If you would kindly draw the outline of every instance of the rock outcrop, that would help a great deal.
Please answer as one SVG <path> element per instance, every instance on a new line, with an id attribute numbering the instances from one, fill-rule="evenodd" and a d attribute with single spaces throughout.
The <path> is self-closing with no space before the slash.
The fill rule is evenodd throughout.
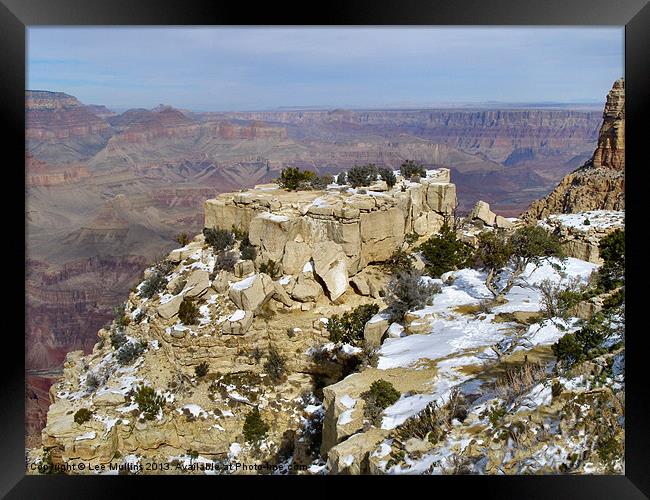
<path id="1" fill-rule="evenodd" d="M 492 227 L 509 229 L 513 227 L 512 222 L 505 218 L 492 212 L 488 203 L 482 201 L 478 201 L 469 216 L 470 220 L 475 221 L 479 221 L 488 226 Z"/>
<path id="2" fill-rule="evenodd" d="M 255 189 L 239 193 L 222 195 L 205 203 L 205 227 L 228 229 L 235 228 L 249 233 L 250 242 L 258 248 L 258 258 L 261 263 L 270 260 L 281 264 L 285 273 L 297 273 L 313 259 L 316 275 L 325 282 L 328 292 L 333 300 L 341 295 L 347 287 L 347 277 L 355 275 L 371 263 L 385 261 L 401 246 L 407 233 L 420 235 L 433 234 L 442 226 L 443 214 L 452 212 L 456 202 L 455 186 L 450 182 L 448 169 L 433 170 L 419 183 L 402 180 L 390 191 L 359 190 L 337 187 L 322 191 L 287 192 L 274 185 L 258 185 Z"/>
<path id="3" fill-rule="evenodd" d="M 603 121 L 599 132 L 597 148 L 591 159 L 576 171 L 566 176 L 555 189 L 546 197 L 533 203 L 521 216 L 523 220 L 534 221 L 555 213 L 571 213 L 595 210 L 625 210 L 625 174 L 625 88 L 623 79 L 619 79 L 614 84 L 608 95 L 603 114 Z"/>
<path id="4" fill-rule="evenodd" d="M 599 255 L 599 242 L 605 236 L 618 229 L 625 229 L 625 216 L 623 211 L 608 211 L 602 210 L 597 211 L 581 212 L 573 214 L 559 214 L 551 215 L 542 220 L 538 224 L 559 236 L 562 243 L 563 250 L 567 256 L 598 264 L 604 263 Z"/>

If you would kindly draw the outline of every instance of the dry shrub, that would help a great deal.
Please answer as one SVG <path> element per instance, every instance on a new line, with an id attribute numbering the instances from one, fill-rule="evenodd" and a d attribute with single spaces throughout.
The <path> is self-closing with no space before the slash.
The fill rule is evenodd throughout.
<path id="1" fill-rule="evenodd" d="M 508 368 L 504 373 L 499 376 L 495 382 L 495 389 L 498 397 L 509 403 L 513 401 L 519 396 L 547 377 L 545 366 L 543 364 L 525 361 L 523 364 L 513 367 Z"/>
<path id="2" fill-rule="evenodd" d="M 467 410 L 465 401 L 463 396 L 458 388 L 454 388 L 451 392 L 449 399 L 444 405 L 440 406 L 435 401 L 428 404 L 423 410 L 407 419 L 404 423 L 397 427 L 395 431 L 395 435 L 402 443 L 412 438 L 424 439 L 426 438 L 432 443 L 437 443 L 446 435 L 453 420 L 456 419 L 463 421 L 467 416 Z"/>

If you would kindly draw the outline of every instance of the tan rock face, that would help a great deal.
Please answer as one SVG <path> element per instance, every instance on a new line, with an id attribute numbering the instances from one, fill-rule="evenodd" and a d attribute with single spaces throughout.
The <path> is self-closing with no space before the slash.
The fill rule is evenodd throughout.
<path id="1" fill-rule="evenodd" d="M 313 275 L 305 273 L 301 273 L 295 283 L 295 284 L 291 290 L 290 294 L 292 298 L 299 302 L 316 302 L 320 296 L 323 295 L 323 288 L 313 279 Z"/>
<path id="2" fill-rule="evenodd" d="M 593 166 L 596 168 L 604 167 L 624 171 L 625 163 L 625 86 L 623 79 L 619 79 L 614 84 L 608 95 L 603 115 L 603 123 L 599 132 L 598 145 L 593 158 Z"/>
<path id="3" fill-rule="evenodd" d="M 366 474 L 370 474 L 369 456 L 371 452 L 375 450 L 378 444 L 388 435 L 389 431 L 375 428 L 371 428 L 369 431 L 357 434 L 330 449 L 328 456 L 328 463 L 332 474 L 347 474 L 351 475 Z"/>
<path id="4" fill-rule="evenodd" d="M 238 282 L 232 284 L 229 289 L 228 296 L 238 308 L 247 311 L 256 311 L 274 295 L 275 289 L 272 278 L 262 272 Z"/>
<path id="5" fill-rule="evenodd" d="M 306 263 L 311 259 L 312 253 L 312 247 L 303 241 L 287 241 L 285 248 L 282 263 L 284 274 L 297 275 L 302 271 Z"/>
<path id="6" fill-rule="evenodd" d="M 470 215 L 470 219 L 477 219 L 482 221 L 486 224 L 490 226 L 494 226 L 496 222 L 496 215 L 490 209 L 489 204 L 483 201 L 478 201 L 474 207 Z"/>
<path id="7" fill-rule="evenodd" d="M 183 295 L 179 295 L 164 304 L 158 305 L 157 311 L 160 316 L 165 319 L 169 319 L 177 314 L 183 299 Z"/>
<path id="8" fill-rule="evenodd" d="M 591 210 L 625 210 L 625 179 L 624 175 L 625 161 L 624 131 L 625 127 L 624 81 L 621 79 L 616 81 L 608 95 L 603 115 L 603 123 L 599 132 L 598 145 L 592 158 L 579 169 L 563 178 L 559 184 L 547 197 L 536 201 L 521 215 L 522 219 L 531 222 L 555 213 L 573 213 Z"/>
<path id="9" fill-rule="evenodd" d="M 318 258 L 315 246 L 327 242 L 339 244 L 347 260 L 347 274 L 352 277 L 371 263 L 386 261 L 402 244 L 406 233 L 415 232 L 422 236 L 437 232 L 442 225 L 442 214 L 451 212 L 456 203 L 455 186 L 449 182 L 449 169 L 439 169 L 417 183 L 403 181 L 390 190 L 380 182 L 376 187 L 382 191 L 368 189 L 366 194 L 336 190 L 318 191 L 286 192 L 275 185 L 262 185 L 246 192 L 225 194 L 205 203 L 205 226 L 226 229 L 237 228 L 248 232 L 251 243 L 257 247 L 260 262 L 272 260 L 280 264 L 285 274 L 298 275 L 309 260 Z M 333 296 L 339 296 L 341 292 L 338 288 Z M 299 289 L 299 295 L 304 296 L 304 290 Z"/>
<path id="10" fill-rule="evenodd" d="M 210 280 L 208 271 L 201 269 L 197 269 L 190 273 L 187 279 L 185 295 L 189 297 L 194 297 L 198 296 L 202 294 L 207 290 L 210 285 Z"/>
<path id="11" fill-rule="evenodd" d="M 362 251 L 361 257 L 363 263 L 381 262 L 389 259 L 393 253 L 403 242 L 404 238 L 405 218 L 403 213 L 400 209 L 395 207 L 384 211 L 376 211 L 361 215 L 361 222 L 360 227 L 361 231 Z"/>
<path id="12" fill-rule="evenodd" d="M 375 348 L 380 346 L 382 337 L 388 329 L 390 323 L 387 315 L 381 313 L 374 316 L 366 324 L 364 328 L 364 346 L 370 348 Z"/>
<path id="13" fill-rule="evenodd" d="M 333 301 L 337 299 L 347 290 L 348 284 L 348 278 L 347 259 L 340 244 L 332 242 L 321 242 L 314 245 L 314 269 L 316 274 L 324 283 L 327 288 L 330 299 Z"/>
<path id="14" fill-rule="evenodd" d="M 562 248 L 567 256 L 599 264 L 604 263 L 599 255 L 599 242 L 605 236 L 618 229 L 625 229 L 624 212 L 611 211 L 613 212 L 590 211 L 592 212 L 579 212 L 571 216 L 576 220 L 591 221 L 588 225 L 583 223 L 576 225 L 567 224 L 564 215 L 552 215 L 539 222 L 540 225 L 558 235 L 562 243 Z"/>

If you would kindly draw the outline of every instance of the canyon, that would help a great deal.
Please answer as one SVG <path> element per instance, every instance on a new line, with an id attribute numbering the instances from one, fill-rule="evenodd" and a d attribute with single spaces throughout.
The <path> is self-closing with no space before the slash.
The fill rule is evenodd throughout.
<path id="1" fill-rule="evenodd" d="M 134 109 L 118 114 L 99 104 L 85 105 L 74 97 L 60 92 L 26 91 L 27 148 L 25 161 L 26 197 L 26 341 L 28 380 L 26 394 L 29 435 L 38 440 L 49 402 L 48 387 L 59 374 L 67 352 L 78 349 L 91 352 L 99 329 L 112 319 L 112 308 L 123 300 L 140 279 L 142 267 L 178 246 L 174 239 L 179 233 L 196 234 L 204 226 L 203 203 L 219 194 L 274 181 L 283 168 L 291 166 L 336 174 L 355 165 L 371 163 L 396 169 L 408 158 L 432 168 L 448 167 L 456 187 L 460 211 L 468 213 L 477 199 L 484 199 L 501 216 L 516 216 L 534 200 L 548 194 L 561 178 L 589 159 L 597 143 L 602 112 L 554 109 L 355 110 L 208 113 L 183 111 L 162 105 L 152 109 Z"/>

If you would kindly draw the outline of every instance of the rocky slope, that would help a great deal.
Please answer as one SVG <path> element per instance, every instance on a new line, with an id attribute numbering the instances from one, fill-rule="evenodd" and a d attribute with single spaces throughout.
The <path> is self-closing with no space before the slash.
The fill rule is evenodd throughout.
<path id="1" fill-rule="evenodd" d="M 202 203 L 221 192 L 233 191 L 274 180 L 284 166 L 293 166 L 334 173 L 367 161 L 397 169 L 406 157 L 434 166 L 450 165 L 462 210 L 469 212 L 476 198 L 487 200 L 501 215 L 516 215 L 523 207 L 552 188 L 563 174 L 576 167 L 573 162 L 592 151 L 599 123 L 594 113 L 557 111 L 463 111 L 437 110 L 406 112 L 292 112 L 285 115 L 195 114 L 161 105 L 151 110 L 133 109 L 117 115 L 99 105 L 85 105 L 67 94 L 41 91 L 26 92 L 27 132 L 27 252 L 31 263 L 44 263 L 31 269 L 35 285 L 28 287 L 27 302 L 30 332 L 47 332 L 50 362 L 36 343 L 38 364 L 28 369 L 58 369 L 64 352 L 78 348 L 89 348 L 94 341 L 96 327 L 104 323 L 110 310 L 139 279 L 139 268 L 122 262 L 150 261 L 174 247 L 173 238 L 182 231 L 193 234 L 202 228 Z M 55 284 L 37 274 L 61 272 L 82 262 L 88 272 Z M 97 293 L 91 306 L 86 294 L 103 288 L 111 293 Z M 106 263 L 105 272 L 91 267 L 90 262 Z M 29 351 L 34 334 L 27 334 Z M 44 311 L 58 319 L 49 322 Z M 123 271 L 113 273 L 115 265 Z M 85 333 L 78 330 L 87 324 Z"/>
<path id="2" fill-rule="evenodd" d="M 625 87 L 623 79 L 618 79 L 608 94 L 603 114 L 603 121 L 599 131 L 597 147 L 591 159 L 577 170 L 563 178 L 559 185 L 546 197 L 535 202 L 522 214 L 522 218 L 529 220 L 539 219 L 554 213 L 571 213 L 592 210 L 624 210 L 625 206 L 624 190 L 625 148 Z"/>
<path id="3" fill-rule="evenodd" d="M 437 233 L 456 205 L 456 194 L 447 169 L 437 169 L 416 183 L 400 178 L 392 189 L 381 180 L 363 190 L 333 184 L 323 191 L 286 192 L 271 184 L 220 196 L 205 203 L 205 232 L 145 271 L 143 280 L 132 292 L 112 324 L 100 330 L 91 354 L 69 352 L 61 379 L 54 384 L 41 446 L 28 451 L 28 471 L 35 473 L 63 463 L 78 467 L 69 473 L 200 474 L 448 474 L 601 473 L 622 472 L 624 351 L 621 303 L 607 305 L 595 296 L 585 318 L 602 308 L 613 332 L 606 349 L 572 370 L 557 371 L 552 343 L 583 327 L 576 308 L 561 317 L 543 315 L 542 285 L 548 283 L 587 282 L 599 265 L 575 258 L 530 265 L 502 301 L 491 303 L 482 270 L 461 269 L 423 280 L 433 285 L 429 305 L 410 311 L 397 323 L 385 311 L 391 266 L 385 263 L 400 249 L 415 255 L 415 267 L 423 268 L 422 255 L 414 253 L 417 242 Z M 364 324 L 362 342 L 356 345 L 330 339 L 328 327 L 336 315 L 376 303 L 378 311 Z M 480 230 L 511 230 L 521 222 L 497 216 L 481 201 L 465 220 L 458 221 L 457 233 L 470 242 Z M 393 384 L 398 396 L 370 416 L 368 393 L 381 380 Z M 616 225 L 616 214 L 590 214 L 595 229 Z M 236 230 L 236 241 L 221 239 L 214 229 Z M 268 426 L 260 441 L 250 438 L 260 424 Z M 574 220 L 559 219 L 552 223 L 571 228 Z M 252 424 L 256 407 L 263 423 Z M 228 251 L 236 258 L 228 265 Z"/>

